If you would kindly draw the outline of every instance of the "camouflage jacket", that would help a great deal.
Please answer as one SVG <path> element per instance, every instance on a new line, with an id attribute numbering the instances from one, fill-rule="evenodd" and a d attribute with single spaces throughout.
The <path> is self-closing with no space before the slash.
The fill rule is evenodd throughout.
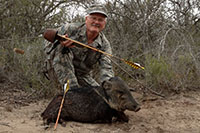
<path id="1" fill-rule="evenodd" d="M 69 64 L 67 67 L 73 69 L 74 69 L 73 72 L 69 72 L 62 69 L 63 71 L 58 74 L 58 80 L 59 80 L 62 85 L 63 83 L 64 82 L 65 82 L 63 78 L 66 77 L 71 78 L 73 81 L 74 76 L 74 72 L 75 74 L 76 78 L 84 76 L 86 78 L 86 77 L 90 77 L 89 79 L 85 79 L 86 80 L 92 80 L 90 76 L 95 64 L 99 63 L 100 72 L 100 76 L 99 81 L 102 82 L 114 76 L 110 59 L 104 55 L 100 53 L 87 48 L 81 46 L 75 43 L 76 47 L 70 48 L 64 47 L 60 45 L 48 55 L 48 59 L 55 58 L 56 58 L 56 55 L 60 55 L 60 54 L 64 55 L 68 54 L 72 63 L 71 64 L 66 60 Z M 85 24 L 77 23 L 68 23 L 58 29 L 58 33 L 63 35 L 66 34 L 72 39 L 76 40 L 85 44 L 87 44 L 86 29 L 86 28 Z M 101 31 L 96 39 L 90 46 L 94 47 L 103 51 L 107 53 L 112 54 L 111 47 L 109 42 Z M 60 58 L 60 56 L 56 59 L 54 59 L 53 64 L 61 62 L 65 62 L 64 59 Z M 50 50 L 52 46 L 47 43 L 46 42 L 45 49 L 46 53 Z M 98 83 L 91 83 L 97 81 L 87 81 L 94 85 L 98 85 Z"/>

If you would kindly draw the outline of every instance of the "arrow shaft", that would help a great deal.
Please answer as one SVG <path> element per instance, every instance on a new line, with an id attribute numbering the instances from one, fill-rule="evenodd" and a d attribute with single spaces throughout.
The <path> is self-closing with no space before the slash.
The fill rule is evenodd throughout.
<path id="1" fill-rule="evenodd" d="M 101 50 L 97 49 L 93 47 L 82 43 L 78 41 L 77 41 L 65 36 L 57 34 L 57 37 L 61 39 L 61 40 L 65 40 L 65 39 L 73 42 L 80 45 L 88 48 L 103 54 L 108 56 L 113 57 L 120 60 L 133 67 L 133 65 L 138 67 L 137 68 L 145 69 L 143 68 L 145 67 L 140 67 L 142 66 L 135 64 L 137 63 L 131 62 L 132 65 L 131 65 L 128 63 L 126 62 L 128 61 L 124 59 L 113 55 L 105 52 Z M 134 68 L 136 68 L 135 66 Z"/>
<path id="2" fill-rule="evenodd" d="M 107 55 L 111 57 L 112 57 L 114 56 L 101 50 L 97 49 L 93 47 L 82 43 L 78 41 L 72 39 L 68 37 L 62 36 L 57 34 L 58 36 L 66 39 L 78 44 L 93 50 L 101 53 Z"/>
<path id="3" fill-rule="evenodd" d="M 67 86 L 65 86 L 64 85 L 65 89 L 62 99 L 61 103 L 57 117 L 56 122 L 54 126 L 54 130 L 56 130 L 59 119 L 61 112 L 64 102 L 65 96 L 67 92 L 69 89 L 69 80 L 67 80 Z"/>

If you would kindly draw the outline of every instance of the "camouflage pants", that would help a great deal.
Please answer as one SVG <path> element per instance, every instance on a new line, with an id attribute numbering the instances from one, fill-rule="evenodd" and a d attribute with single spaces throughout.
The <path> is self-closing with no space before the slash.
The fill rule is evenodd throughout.
<path id="1" fill-rule="evenodd" d="M 91 73 L 86 74 L 82 75 L 77 74 L 79 75 L 77 76 L 76 72 L 75 74 L 75 69 L 72 62 L 73 58 L 73 54 L 70 50 L 68 54 L 55 53 L 53 60 L 47 60 L 47 66 L 49 66 L 48 72 L 48 76 L 51 81 L 57 86 L 55 87 L 63 88 L 60 86 L 62 86 L 69 80 L 70 89 L 75 88 L 82 86 L 97 86 L 99 85 L 92 77 Z"/>

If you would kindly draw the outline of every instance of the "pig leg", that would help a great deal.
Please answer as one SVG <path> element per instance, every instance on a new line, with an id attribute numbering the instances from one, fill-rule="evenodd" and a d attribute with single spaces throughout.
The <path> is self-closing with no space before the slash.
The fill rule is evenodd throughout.
<path id="1" fill-rule="evenodd" d="M 42 116 L 43 120 L 46 120 L 46 124 L 48 124 L 52 122 L 55 122 L 57 117 L 58 112 L 62 98 L 62 95 L 59 95 L 55 97 L 49 104 L 45 110 L 41 115 L 41 118 Z"/>
<path id="2" fill-rule="evenodd" d="M 130 121 L 129 120 L 128 116 L 124 114 L 126 113 L 117 111 L 116 118 L 117 116 L 117 121 L 126 122 Z"/>

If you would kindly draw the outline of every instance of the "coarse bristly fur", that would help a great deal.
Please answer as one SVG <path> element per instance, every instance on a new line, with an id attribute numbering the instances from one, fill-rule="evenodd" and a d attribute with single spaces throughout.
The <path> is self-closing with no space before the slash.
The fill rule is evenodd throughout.
<path id="1" fill-rule="evenodd" d="M 92 123 L 108 123 L 112 122 L 113 117 L 120 121 L 128 122 L 128 117 L 124 114 L 124 110 L 129 109 L 127 110 L 137 111 L 140 109 L 139 105 L 134 99 L 130 93 L 129 88 L 125 85 L 121 79 L 117 78 L 113 78 L 108 81 L 106 81 L 101 85 L 103 86 L 95 87 L 88 87 L 78 88 L 71 90 L 68 91 L 65 97 L 63 106 L 60 117 L 60 120 L 73 121 Z M 45 110 L 41 115 L 43 119 L 48 124 L 56 121 L 57 116 L 60 105 L 63 96 L 62 94 L 54 97 Z"/>

